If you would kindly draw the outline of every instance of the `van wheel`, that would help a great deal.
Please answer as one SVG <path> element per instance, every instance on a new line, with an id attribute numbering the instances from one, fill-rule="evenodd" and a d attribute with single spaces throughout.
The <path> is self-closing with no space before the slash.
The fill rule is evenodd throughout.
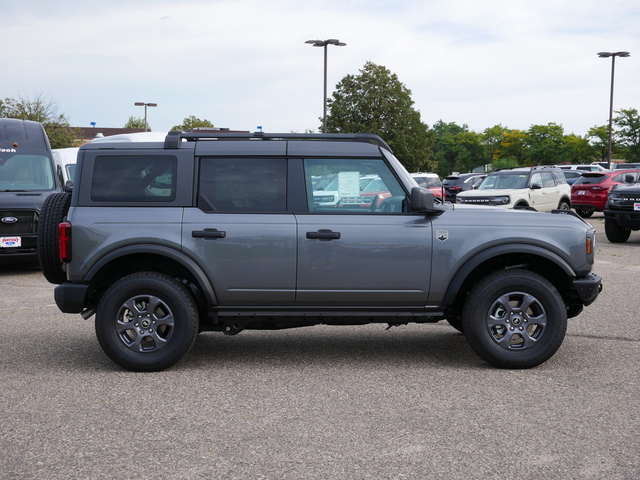
<path id="1" fill-rule="evenodd" d="M 553 284 L 538 274 L 522 269 L 500 270 L 489 275 L 476 284 L 468 295 L 463 311 L 463 331 L 472 349 L 484 360 L 498 367 L 519 369 L 537 366 L 552 357 L 563 342 L 567 326 L 567 315 L 563 299 Z"/>
<path id="2" fill-rule="evenodd" d="M 168 275 L 152 272 L 141 272 L 126 276 L 117 281 L 105 292 L 98 304 L 95 322 L 96 335 L 103 350 L 115 363 L 126 369 L 134 371 L 161 371 L 177 363 L 190 349 L 195 341 L 198 332 L 199 318 L 195 300 L 186 286 Z"/>
<path id="3" fill-rule="evenodd" d="M 60 284 L 66 281 L 66 274 L 62 268 L 62 264 L 59 259 L 59 248 L 58 225 L 65 220 L 70 206 L 71 198 L 71 194 L 66 192 L 51 194 L 44 202 L 41 211 L 37 228 L 38 233 L 37 238 L 37 250 L 42 271 L 47 281 L 53 284 Z"/>

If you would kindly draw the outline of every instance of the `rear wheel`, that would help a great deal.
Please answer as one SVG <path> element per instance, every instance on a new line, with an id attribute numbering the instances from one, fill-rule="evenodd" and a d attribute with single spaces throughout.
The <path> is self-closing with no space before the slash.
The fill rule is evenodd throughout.
<path id="1" fill-rule="evenodd" d="M 98 305 L 95 323 L 97 338 L 104 352 L 116 363 L 124 368 L 134 371 L 158 371 L 163 370 L 177 363 L 189 350 L 195 341 L 198 331 L 198 314 L 195 300 L 186 286 L 168 275 L 151 272 L 143 272 L 127 276 L 114 283 L 103 296 Z"/>
<path id="2" fill-rule="evenodd" d="M 476 284 L 469 294 L 463 310 L 462 324 L 464 333 L 470 345 L 477 354 L 486 361 L 496 366 L 504 368 L 530 368 L 543 363 L 553 356 L 563 342 L 567 326 L 567 316 L 564 303 L 558 291 L 549 281 L 537 274 L 526 270 L 514 269 L 499 271 L 489 275 Z"/>
<path id="3" fill-rule="evenodd" d="M 576 209 L 576 211 L 580 217 L 584 218 L 588 218 L 592 216 L 594 212 L 594 210 L 578 209 Z"/>
<path id="4" fill-rule="evenodd" d="M 560 210 L 570 210 L 571 208 L 568 202 L 564 201 L 560 201 L 558 208 Z"/>
<path id="5" fill-rule="evenodd" d="M 71 198 L 71 194 L 66 192 L 52 194 L 44 201 L 38 223 L 37 249 L 42 271 L 47 281 L 53 284 L 60 284 L 66 281 L 66 274 L 62 268 L 62 264 L 59 259 L 59 249 L 58 226 L 66 217 L 70 206 Z"/>
<path id="6" fill-rule="evenodd" d="M 619 226 L 615 219 L 605 218 L 605 232 L 608 240 L 613 243 L 623 243 L 627 241 L 630 235 L 631 231 L 630 229 Z"/>

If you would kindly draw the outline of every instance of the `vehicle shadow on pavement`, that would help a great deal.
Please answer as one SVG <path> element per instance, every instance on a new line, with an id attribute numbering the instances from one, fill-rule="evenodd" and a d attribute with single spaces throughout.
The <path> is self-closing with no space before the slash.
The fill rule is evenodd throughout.
<path id="1" fill-rule="evenodd" d="M 225 366 L 255 364 L 289 366 L 319 364 L 356 364 L 372 366 L 381 365 L 440 365 L 468 367 L 477 364 L 484 364 L 469 347 L 464 336 L 449 326 L 429 325 L 393 328 L 385 331 L 385 325 L 370 325 L 358 327 L 337 327 L 319 326 L 298 330 L 276 331 L 246 331 L 231 337 L 215 333 L 200 334 L 193 348 L 177 367 L 193 368 L 215 363 L 218 367 Z"/>

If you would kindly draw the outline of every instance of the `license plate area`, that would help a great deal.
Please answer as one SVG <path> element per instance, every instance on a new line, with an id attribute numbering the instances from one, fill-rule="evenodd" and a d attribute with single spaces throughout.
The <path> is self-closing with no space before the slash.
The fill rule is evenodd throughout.
<path id="1" fill-rule="evenodd" d="M 15 237 L 0 237 L 0 247 L 3 248 L 17 248 L 22 246 L 21 237 L 17 236 L 13 236 Z"/>

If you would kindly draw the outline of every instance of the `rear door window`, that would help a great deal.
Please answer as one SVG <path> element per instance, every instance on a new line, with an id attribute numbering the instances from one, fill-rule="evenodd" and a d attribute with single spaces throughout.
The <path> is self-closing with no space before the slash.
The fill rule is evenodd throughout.
<path id="1" fill-rule="evenodd" d="M 200 209 L 206 212 L 237 213 L 257 213 L 261 212 L 278 213 L 287 211 L 286 196 L 286 160 L 281 158 L 202 158 L 200 162 L 199 187 L 197 204 Z"/>

